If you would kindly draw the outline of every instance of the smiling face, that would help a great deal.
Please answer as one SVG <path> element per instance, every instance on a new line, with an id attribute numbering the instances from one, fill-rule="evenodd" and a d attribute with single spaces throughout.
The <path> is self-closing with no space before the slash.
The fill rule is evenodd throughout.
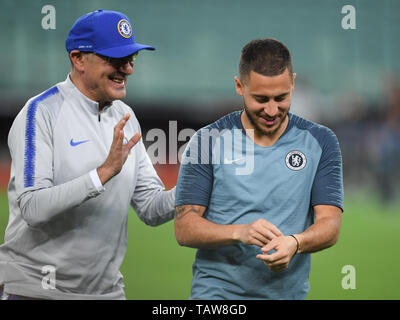
<path id="1" fill-rule="evenodd" d="M 253 129 L 255 141 L 260 144 L 267 145 L 273 144 L 284 132 L 288 123 L 288 113 L 290 109 L 291 100 L 291 96 L 294 89 L 294 79 L 297 74 L 290 74 L 287 68 L 282 74 L 274 76 L 264 76 L 251 70 L 246 79 L 241 80 L 235 76 L 236 92 L 243 97 L 245 111 L 242 115 L 242 122 L 245 129 Z"/>
<path id="2" fill-rule="evenodd" d="M 76 51 L 72 51 L 70 55 L 71 60 L 74 66 L 71 75 L 71 79 L 81 92 L 94 101 L 99 102 L 100 108 L 116 99 L 123 99 L 126 95 L 126 83 L 128 76 L 132 74 L 134 65 L 133 58 L 129 57 L 118 59 L 114 59 L 101 56 L 94 53 L 87 53 Z"/>

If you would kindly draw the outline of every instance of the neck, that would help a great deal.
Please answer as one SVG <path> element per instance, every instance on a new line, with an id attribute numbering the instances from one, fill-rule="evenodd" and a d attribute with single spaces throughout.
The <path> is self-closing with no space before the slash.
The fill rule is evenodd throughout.
<path id="1" fill-rule="evenodd" d="M 71 81 L 81 93 L 91 100 L 98 103 L 99 105 L 99 112 L 101 112 L 104 108 L 105 107 L 111 103 L 112 102 L 106 101 L 101 101 L 95 98 L 94 96 L 89 89 L 86 88 L 81 78 L 74 69 L 70 73 L 69 77 Z"/>

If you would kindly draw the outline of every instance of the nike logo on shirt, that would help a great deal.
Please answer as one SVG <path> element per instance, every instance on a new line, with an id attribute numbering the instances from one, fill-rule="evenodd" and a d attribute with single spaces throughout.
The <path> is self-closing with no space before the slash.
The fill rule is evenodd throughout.
<path id="1" fill-rule="evenodd" d="M 73 141 L 73 137 L 70 141 L 70 145 L 74 147 L 75 146 L 88 142 L 90 140 L 75 141 Z"/>
<path id="2" fill-rule="evenodd" d="M 245 158 L 231 159 L 233 160 L 227 159 L 225 157 L 224 162 L 224 164 L 231 164 L 235 162 L 238 162 L 244 159 Z"/>

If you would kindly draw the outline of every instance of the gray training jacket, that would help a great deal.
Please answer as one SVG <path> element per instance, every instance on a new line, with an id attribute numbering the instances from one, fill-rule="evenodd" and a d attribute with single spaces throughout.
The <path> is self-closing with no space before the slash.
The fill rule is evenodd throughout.
<path id="1" fill-rule="evenodd" d="M 113 128 L 127 112 L 132 115 L 124 128 L 125 138 L 129 139 L 141 129 L 131 108 L 118 99 L 99 114 L 98 104 L 84 96 L 67 77 L 66 81 L 60 83 L 41 94 L 29 100 L 17 116 L 9 133 L 8 142 L 12 160 L 11 174 L 8 191 L 10 216 L 5 235 L 5 243 L 0 246 L 0 285 L 4 284 L 5 293 L 49 299 L 125 299 L 124 287 L 120 270 L 127 246 L 127 225 L 129 206 L 133 207 L 141 220 L 150 225 L 159 225 L 173 218 L 175 188 L 166 192 L 147 154 L 142 140 L 134 146 L 120 173 L 102 186 L 96 170 L 107 158 L 113 138 Z"/>

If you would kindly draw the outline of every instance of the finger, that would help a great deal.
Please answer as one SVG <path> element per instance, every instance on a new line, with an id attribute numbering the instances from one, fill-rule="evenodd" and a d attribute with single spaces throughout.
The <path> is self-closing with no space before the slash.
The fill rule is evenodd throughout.
<path id="1" fill-rule="evenodd" d="M 256 245 L 260 247 L 266 246 L 265 245 L 265 243 L 255 238 L 251 238 L 253 239 L 250 239 L 249 244 Z"/>
<path id="2" fill-rule="evenodd" d="M 277 238 L 277 235 L 276 235 L 271 231 L 268 229 L 262 229 L 260 232 L 262 235 L 267 241 L 265 241 L 265 244 L 269 243 L 269 242 L 275 238 Z"/>
<path id="3" fill-rule="evenodd" d="M 269 224 L 269 230 L 277 237 L 282 236 L 283 234 L 274 224 L 270 223 Z"/>
<path id="4" fill-rule="evenodd" d="M 130 118 L 130 114 L 125 114 L 122 118 L 117 124 L 115 127 L 117 130 L 122 130 L 129 119 Z"/>
<path id="5" fill-rule="evenodd" d="M 273 263 L 275 260 L 275 256 L 276 258 L 275 252 L 271 254 L 265 253 L 263 253 L 256 255 L 256 259 L 257 258 L 264 261 L 265 262 L 269 264 Z"/>
<path id="6" fill-rule="evenodd" d="M 277 242 L 274 238 L 273 240 L 272 240 L 266 245 L 261 249 L 263 253 L 267 254 L 269 252 L 272 250 L 277 250 L 278 243 Z"/>
<path id="7" fill-rule="evenodd" d="M 282 270 L 288 267 L 289 263 L 287 262 L 273 263 L 266 261 L 263 260 L 263 259 L 259 259 L 263 261 L 263 262 L 267 267 L 273 271 L 278 271 L 280 269 Z"/>
<path id="8" fill-rule="evenodd" d="M 262 247 L 266 245 L 270 240 L 269 241 L 268 237 L 264 236 L 263 231 L 264 230 L 259 231 L 255 230 L 253 230 L 250 235 L 253 240 L 258 242 L 257 246 L 258 245 L 261 244 L 260 247 Z"/>
<path id="9" fill-rule="evenodd" d="M 270 268 L 277 267 L 278 267 L 286 263 L 286 261 L 282 261 L 280 258 L 279 261 L 281 262 L 277 263 L 274 261 L 270 261 L 272 255 L 264 254 L 258 254 L 257 256 L 256 254 L 256 258 L 262 261 L 266 266 Z"/>
<path id="10" fill-rule="evenodd" d="M 125 146 L 129 149 L 127 150 L 131 150 L 131 148 L 137 144 L 141 138 L 141 134 L 140 133 L 136 133 L 126 144 Z"/>
<path id="11" fill-rule="evenodd" d="M 265 260 L 268 255 L 269 254 L 258 254 L 257 253 L 256 258 L 265 262 Z"/>
<path id="12" fill-rule="evenodd" d="M 272 239 L 276 238 L 276 235 L 275 235 L 269 230 L 265 228 L 265 225 L 260 224 L 256 224 L 251 232 L 251 236 L 254 238 L 255 238 L 262 243 L 263 243 L 263 246 L 269 243 Z"/>
<path id="13" fill-rule="evenodd" d="M 118 140 L 120 139 L 121 131 L 123 135 L 123 127 L 125 126 L 126 122 L 126 121 L 124 118 L 120 120 L 114 128 L 114 134 L 113 141 Z"/>
<path id="14" fill-rule="evenodd" d="M 276 252 L 270 253 L 268 253 L 263 251 L 263 253 L 259 254 L 259 259 L 260 259 L 264 261 L 270 263 L 274 261 L 272 260 L 274 257 L 271 258 L 271 255 Z"/>
<path id="15" fill-rule="evenodd" d="M 266 263 L 270 266 L 272 267 L 276 267 L 287 264 L 288 262 L 288 261 L 287 257 L 283 256 L 285 257 L 277 258 L 276 260 L 272 261 L 263 261 Z"/>
<path id="16" fill-rule="evenodd" d="M 266 220 L 262 219 L 262 226 L 274 235 L 274 236 L 270 237 L 272 238 L 282 236 L 283 234 L 275 225 L 270 222 Z"/>
<path id="17" fill-rule="evenodd" d="M 121 120 L 125 120 L 126 123 L 129 119 L 130 117 L 130 114 L 128 113 L 126 114 L 125 114 Z"/>
<path id="18" fill-rule="evenodd" d="M 119 130 L 119 133 L 117 137 L 117 144 L 118 146 L 122 146 L 124 137 L 124 133 L 123 130 Z"/>
<path id="19" fill-rule="evenodd" d="M 265 244 L 269 243 L 272 239 L 276 237 L 266 226 L 267 225 L 263 223 L 253 224 L 252 236 L 256 238 L 260 241 Z"/>
<path id="20" fill-rule="evenodd" d="M 283 257 L 282 253 L 278 251 L 273 252 L 275 253 L 268 254 L 266 251 L 262 250 L 264 252 L 263 259 L 265 261 L 269 263 L 273 263 L 279 260 Z"/>
<path id="21" fill-rule="evenodd" d="M 114 150 L 121 147 L 123 140 L 123 132 L 122 130 L 118 130 L 116 126 L 114 129 L 113 141 L 112 142 L 111 149 Z M 122 134 L 122 138 L 121 136 Z"/>
<path id="22" fill-rule="evenodd" d="M 244 242 L 245 244 L 256 245 L 260 247 L 262 247 L 266 245 L 262 236 L 255 230 L 251 230 L 247 232 L 246 239 Z"/>

